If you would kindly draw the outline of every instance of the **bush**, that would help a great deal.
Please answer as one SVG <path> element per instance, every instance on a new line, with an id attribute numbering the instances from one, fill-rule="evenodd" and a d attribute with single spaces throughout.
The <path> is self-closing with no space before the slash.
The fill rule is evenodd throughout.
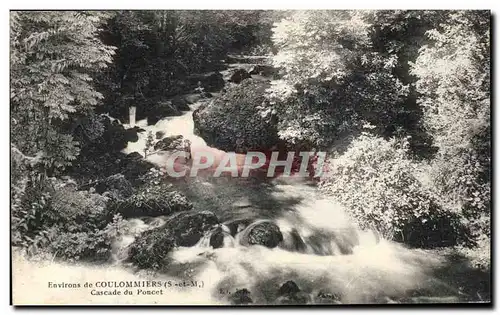
<path id="1" fill-rule="evenodd" d="M 125 227 L 125 223 L 120 215 L 116 215 L 113 219 L 104 229 L 85 232 L 65 232 L 61 228 L 57 234 L 52 236 L 48 245 L 49 251 L 53 253 L 54 257 L 63 258 L 70 261 L 79 260 L 105 261 L 111 258 L 111 245 L 115 238 L 119 237 Z"/>
<path id="2" fill-rule="evenodd" d="M 459 223 L 457 217 L 450 217 L 438 204 L 434 195 L 418 179 L 417 164 L 411 161 L 408 156 L 409 146 L 407 139 L 398 139 L 394 138 L 386 140 L 364 132 L 353 141 L 345 153 L 329 161 L 330 165 L 330 172 L 321 184 L 322 189 L 339 200 L 356 220 L 362 228 L 373 228 L 388 237 L 418 246 L 429 246 L 448 245 L 455 242 L 461 233 L 457 231 Z"/>
<path id="3" fill-rule="evenodd" d="M 145 187 L 130 197 L 118 203 L 114 206 L 115 211 L 127 218 L 132 217 L 169 215 L 176 212 L 190 210 L 192 207 L 192 203 L 188 201 L 184 195 L 176 191 L 171 191 L 166 187 L 162 185 Z"/>
<path id="4" fill-rule="evenodd" d="M 42 252 L 49 252 L 56 256 L 71 260 L 101 260 L 109 258 L 111 241 L 118 231 L 122 221 L 120 216 L 113 218 L 107 207 L 109 199 L 92 191 L 77 190 L 76 183 L 71 179 L 61 180 L 51 178 L 35 182 L 29 182 L 18 206 L 12 210 L 12 245 L 27 249 L 29 254 L 36 254 Z"/>

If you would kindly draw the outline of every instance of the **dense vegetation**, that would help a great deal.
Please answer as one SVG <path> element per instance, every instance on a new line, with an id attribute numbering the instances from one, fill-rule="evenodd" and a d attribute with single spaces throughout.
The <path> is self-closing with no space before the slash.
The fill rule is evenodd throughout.
<path id="1" fill-rule="evenodd" d="M 459 245 L 489 253 L 491 197 L 490 96 L 490 16 L 486 11 L 299 11 L 272 13 L 260 11 L 158 11 L 80 12 L 31 12 L 11 12 L 11 152 L 12 244 L 33 249 L 44 248 L 56 255 L 74 259 L 93 258 L 106 259 L 110 252 L 110 240 L 120 232 L 123 217 L 134 211 L 155 211 L 155 216 L 191 208 L 189 201 L 172 187 L 160 184 L 152 190 L 151 165 L 139 156 L 125 156 L 119 152 L 136 133 L 101 114 L 124 118 L 130 105 L 138 106 L 138 116 L 153 112 L 176 116 L 181 108 L 168 100 L 178 95 L 196 91 L 200 73 L 219 71 L 231 50 L 270 55 L 271 65 L 279 71 L 270 82 L 247 80 L 231 85 L 200 112 L 198 124 L 204 128 L 200 133 L 210 144 L 228 150 L 268 149 L 283 141 L 288 146 L 328 151 L 331 172 L 319 182 L 322 190 L 338 199 L 362 227 L 375 228 L 387 237 L 418 247 Z M 175 237 L 151 232 L 148 237 L 162 239 Z M 142 257 L 141 264 L 156 264 L 152 257 Z M 164 250 L 168 243 L 152 250 Z"/>

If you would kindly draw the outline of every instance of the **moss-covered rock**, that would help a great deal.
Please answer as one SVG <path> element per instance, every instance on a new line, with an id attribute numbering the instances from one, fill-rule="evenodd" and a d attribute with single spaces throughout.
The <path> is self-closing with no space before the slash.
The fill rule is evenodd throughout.
<path id="1" fill-rule="evenodd" d="M 172 136 L 166 137 L 157 142 L 154 146 L 154 150 L 166 150 L 164 151 L 182 149 L 183 136 L 181 135 L 175 135 L 177 136 Z"/>
<path id="2" fill-rule="evenodd" d="M 231 304 L 236 305 L 245 305 L 253 303 L 253 301 L 250 295 L 250 291 L 247 289 L 240 289 L 235 292 L 230 296 Z"/>
<path id="3" fill-rule="evenodd" d="M 127 198 L 133 195 L 134 190 L 131 183 L 127 180 L 123 174 L 114 174 L 99 182 L 95 187 L 96 191 L 101 194 L 108 192 L 112 194 L 119 199 Z"/>
<path id="4" fill-rule="evenodd" d="M 198 212 L 194 211 L 182 212 L 172 215 L 167 219 L 166 223 L 161 226 L 143 233 L 130 245 L 129 252 L 129 260 L 141 268 L 159 269 L 165 266 L 168 262 L 167 258 L 170 251 L 177 246 L 192 246 L 196 244 L 206 232 L 210 231 L 218 223 L 218 219 L 212 212 L 206 211 Z"/>
<path id="5" fill-rule="evenodd" d="M 161 227 L 143 233 L 130 245 L 129 252 L 129 260 L 136 265 L 141 268 L 159 269 L 166 264 L 165 260 L 168 254 L 175 246 L 175 240 L 173 234 L 168 230 Z"/>
<path id="6" fill-rule="evenodd" d="M 271 148 L 279 142 L 278 137 L 275 117 L 262 117 L 259 107 L 266 104 L 267 100 L 265 96 L 265 91 L 269 86 L 268 82 L 247 79 L 240 84 L 231 88 L 227 92 L 214 97 L 208 105 L 199 107 L 193 114 L 193 118 L 195 127 L 195 132 L 205 140 L 209 145 L 225 151 L 234 151 L 239 153 L 243 153 L 253 150 L 266 150 Z"/>
<path id="7" fill-rule="evenodd" d="M 248 244 L 253 245 L 262 245 L 271 248 L 277 247 L 279 243 L 283 241 L 283 236 L 278 226 L 271 222 L 262 222 L 252 227 L 248 234 Z"/>
<path id="8" fill-rule="evenodd" d="M 275 303 L 285 305 L 300 305 L 307 304 L 312 301 L 308 294 L 304 293 L 298 286 L 294 281 L 287 281 L 282 285 L 278 291 L 279 296 Z"/>
<path id="9" fill-rule="evenodd" d="M 175 240 L 177 246 L 187 246 L 185 247 L 194 246 L 204 235 L 204 234 L 213 229 L 213 227 L 219 223 L 218 218 L 211 211 L 203 211 L 199 212 L 195 211 L 191 211 L 187 212 L 182 212 L 172 215 L 165 224 L 164 228 L 169 230 L 173 233 Z"/>
<path id="10" fill-rule="evenodd" d="M 242 82 L 243 80 L 251 78 L 251 76 L 248 72 L 247 70 L 240 68 L 241 69 L 236 69 L 231 75 L 229 79 L 230 82 L 236 83 L 238 84 Z"/>

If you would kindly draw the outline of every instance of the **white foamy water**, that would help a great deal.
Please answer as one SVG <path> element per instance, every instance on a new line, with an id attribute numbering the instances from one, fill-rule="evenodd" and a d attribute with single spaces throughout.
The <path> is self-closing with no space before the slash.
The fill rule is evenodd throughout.
<path id="1" fill-rule="evenodd" d="M 426 251 L 410 249 L 381 238 L 374 231 L 360 231 L 343 208 L 332 199 L 321 195 L 315 188 L 300 180 L 280 178 L 263 186 L 262 190 L 236 186 L 235 179 L 209 182 L 202 178 L 193 179 L 192 185 L 197 185 L 200 194 L 192 196 L 200 201 L 211 199 L 215 204 L 214 213 L 225 222 L 220 227 L 223 233 L 223 247 L 214 249 L 210 244 L 211 233 L 207 233 L 196 246 L 175 248 L 168 256 L 168 266 L 161 273 L 149 274 L 132 269 L 126 262 L 128 247 L 143 231 L 164 225 L 166 217 L 128 219 L 128 232 L 113 243 L 113 264 L 104 266 L 75 265 L 55 263 L 33 263 L 18 257 L 15 262 L 14 291 L 24 293 L 27 287 L 38 292 L 36 296 L 17 294 L 18 303 L 77 304 L 82 303 L 111 304 L 229 304 L 231 293 L 244 288 L 249 290 L 254 304 L 275 304 L 281 284 L 291 280 L 297 284 L 309 303 L 318 303 L 318 294 L 335 295 L 337 300 L 329 303 L 382 303 L 401 300 L 418 290 L 435 296 L 454 295 L 454 290 L 434 278 L 432 272 L 443 265 L 443 259 Z M 145 279 L 171 281 L 195 280 L 203 284 L 203 288 L 175 288 L 167 290 L 160 296 L 118 296 L 108 297 L 91 295 L 90 290 L 76 291 L 68 295 L 68 291 L 46 290 L 47 281 L 84 282 L 141 280 Z M 192 110 L 179 116 L 162 119 L 152 126 L 147 126 L 145 120 L 136 124 L 147 131 L 139 134 L 139 141 L 129 144 L 124 153 L 138 152 L 142 154 L 148 132 L 164 131 L 166 136 L 180 135 L 192 141 L 192 147 L 206 147 L 205 141 L 193 133 Z M 252 227 L 262 222 L 271 222 L 277 225 L 283 235 L 283 240 L 275 249 L 257 245 L 248 245 L 247 238 Z M 231 235 L 229 225 L 240 218 L 250 219 L 253 223 L 239 224 L 236 234 Z M 148 161 L 160 164 L 166 157 L 160 154 L 148 155 Z M 191 105 L 193 111 L 200 103 Z"/>
<path id="2" fill-rule="evenodd" d="M 222 225 L 224 236 L 223 247 L 215 249 L 210 246 L 211 233 L 207 233 L 193 248 L 179 247 L 168 255 L 172 272 L 164 271 L 170 276 L 181 274 L 205 283 L 204 290 L 192 289 L 190 293 L 196 301 L 203 300 L 229 304 L 229 295 L 222 292 L 245 288 L 249 290 L 254 303 L 261 304 L 273 303 L 281 284 L 290 280 L 295 281 L 313 303 L 320 291 L 335 294 L 342 303 L 365 303 L 382 302 L 397 297 L 403 297 L 411 291 L 426 289 L 441 292 L 444 285 L 433 280 L 430 272 L 443 264 L 440 258 L 423 251 L 406 249 L 402 246 L 380 238 L 374 231 L 362 231 L 358 229 L 344 209 L 333 200 L 322 195 L 314 188 L 299 180 L 277 179 L 270 197 L 277 201 L 296 199 L 301 201 L 279 208 L 268 209 L 273 215 L 266 214 L 266 209 L 261 209 L 257 215 L 251 201 L 245 200 L 247 208 L 239 208 L 233 219 L 244 217 L 258 217 L 250 225 L 242 226 L 236 235 L 230 235 L 228 226 Z M 193 133 L 192 112 L 186 112 L 181 116 L 163 119 L 153 126 L 141 126 L 148 131 L 164 131 L 166 136 L 179 134 L 192 141 L 192 147 L 206 147 L 205 141 Z M 263 221 L 276 223 L 283 235 L 283 240 L 278 247 L 272 249 L 257 245 L 249 245 L 245 240 L 253 226 Z M 231 195 L 224 195 L 224 188 L 218 191 L 217 183 L 207 183 L 202 178 L 198 184 L 202 186 L 209 185 L 212 189 L 204 188 L 204 198 L 211 194 L 231 199 Z M 146 132 L 141 134 L 138 142 L 129 144 L 125 152 L 141 152 L 145 144 Z M 125 237 L 123 243 L 124 248 L 139 234 L 135 231 Z M 165 157 L 156 154 L 148 157 L 151 162 L 160 163 Z M 224 211 L 225 222 L 231 222 L 231 208 Z M 200 105 L 195 104 L 193 109 Z"/>

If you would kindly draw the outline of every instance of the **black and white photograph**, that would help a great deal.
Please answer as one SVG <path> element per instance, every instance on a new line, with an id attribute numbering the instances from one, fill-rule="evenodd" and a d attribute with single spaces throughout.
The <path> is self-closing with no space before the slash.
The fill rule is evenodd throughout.
<path id="1" fill-rule="evenodd" d="M 76 10 L 9 10 L 10 244 L 11 306 L 46 305 L 267 306 L 421 305 L 492 305 L 492 211 L 491 90 L 492 12 L 488 10 L 370 10 L 366 9 L 276 10 L 192 9 Z"/>

